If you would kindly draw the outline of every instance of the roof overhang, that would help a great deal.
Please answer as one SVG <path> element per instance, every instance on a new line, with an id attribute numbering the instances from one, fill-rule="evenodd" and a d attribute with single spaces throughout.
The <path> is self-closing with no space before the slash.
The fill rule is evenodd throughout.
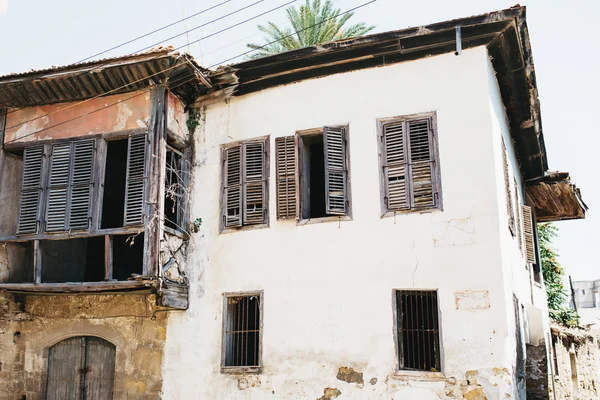
<path id="1" fill-rule="evenodd" d="M 576 219 L 583 219 L 588 208 L 582 199 L 580 191 L 571 181 L 568 173 L 564 172 L 553 172 L 537 178 L 526 181 L 526 189 L 527 203 L 534 206 L 537 222 L 547 222 Z"/>
<path id="2" fill-rule="evenodd" d="M 505 10 L 423 26 L 331 42 L 219 68 L 210 74 L 212 89 L 196 100 L 196 105 L 200 106 L 230 96 L 240 96 L 280 85 L 349 71 L 383 66 L 457 51 L 457 27 L 460 27 L 460 41 L 463 49 L 479 46 L 487 47 L 497 78 L 523 175 L 528 179 L 542 175 L 548 168 L 543 138 L 537 89 L 525 16 L 525 7 L 516 7 Z"/>
<path id="3" fill-rule="evenodd" d="M 21 108 L 55 103 L 79 101 L 95 97 L 125 93 L 144 89 L 157 85 L 164 84 L 175 94 L 188 103 L 192 102 L 200 95 L 205 93 L 210 84 L 204 75 L 206 71 L 200 68 L 191 55 L 178 53 L 167 47 L 141 54 L 101 60 L 23 73 L 0 76 L 0 108 Z"/>

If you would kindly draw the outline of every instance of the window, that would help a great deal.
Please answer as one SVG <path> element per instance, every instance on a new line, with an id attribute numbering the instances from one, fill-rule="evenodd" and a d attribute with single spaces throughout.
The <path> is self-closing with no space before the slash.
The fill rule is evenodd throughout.
<path id="1" fill-rule="evenodd" d="M 513 204 L 512 200 L 510 184 L 510 175 L 508 161 L 508 157 L 507 150 L 505 144 L 504 139 L 502 139 L 502 152 L 503 168 L 504 178 L 505 192 L 507 208 L 507 216 L 508 218 L 509 230 L 514 237 L 516 233 L 515 228 L 515 216 L 513 208 Z"/>
<path id="2" fill-rule="evenodd" d="M 384 215 L 391 213 L 442 208 L 440 189 L 439 166 L 434 113 L 429 113 L 410 116 L 378 120 L 379 128 L 380 160 L 380 178 L 382 186 L 382 211 Z"/>
<path id="3" fill-rule="evenodd" d="M 238 370 L 241 368 L 253 371 L 261 367 L 261 351 L 262 307 L 262 292 L 255 293 L 236 293 L 226 294 L 224 298 L 222 363 L 222 371 L 231 370 Z"/>
<path id="4" fill-rule="evenodd" d="M 222 205 L 222 228 L 234 228 L 251 225 L 268 224 L 268 189 L 267 185 L 268 165 L 268 138 L 261 138 L 228 145 L 223 148 Z"/>
<path id="5" fill-rule="evenodd" d="M 96 183 L 100 170 L 96 166 L 100 159 L 95 147 L 103 141 L 86 139 L 25 148 L 23 152 L 23 166 L 18 226 L 17 234 L 58 233 L 93 230 L 97 228 L 110 228 L 143 224 L 144 209 L 146 134 L 131 136 L 127 139 L 106 142 L 106 161 L 103 181 Z M 102 192 L 101 224 L 94 223 L 93 208 L 95 194 L 98 190 Z"/>
<path id="6" fill-rule="evenodd" d="M 306 220 L 319 218 L 351 215 L 349 173 L 348 126 L 332 126 L 298 132 L 293 136 L 276 138 L 277 204 L 278 219 L 288 219 L 293 218 Z"/>
<path id="7" fill-rule="evenodd" d="M 439 321 L 437 291 L 427 290 L 394 290 L 395 312 L 395 327 L 396 345 L 398 353 L 399 370 L 414 370 L 432 372 L 441 371 L 440 360 Z"/>
<path id="8" fill-rule="evenodd" d="M 166 157 L 165 191 L 164 206 L 163 214 L 165 227 L 173 229 L 182 232 L 186 232 L 186 219 L 186 208 L 188 177 L 187 164 L 183 153 L 170 146 L 167 146 Z"/>

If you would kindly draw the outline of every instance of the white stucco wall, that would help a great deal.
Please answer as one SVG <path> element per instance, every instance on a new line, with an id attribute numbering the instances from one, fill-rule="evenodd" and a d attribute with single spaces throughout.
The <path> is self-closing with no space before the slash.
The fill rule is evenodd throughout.
<path id="1" fill-rule="evenodd" d="M 490 400 L 512 394 L 510 370 L 514 362 L 514 333 L 507 322 L 512 316 L 512 289 L 507 289 L 508 281 L 523 298 L 529 277 L 505 267 L 511 263 L 502 256 L 507 229 L 498 135 L 504 130 L 497 114 L 497 94 L 492 91 L 487 51 L 482 47 L 464 51 L 461 56 L 445 55 L 412 62 L 330 76 L 271 89 L 208 106 L 202 125 L 195 134 L 196 146 L 192 219 L 203 218 L 202 228 L 194 237 L 188 267 L 190 282 L 190 310 L 170 313 L 165 351 L 163 392 L 166 399 L 317 399 L 327 387 L 340 389 L 343 399 L 391 398 L 435 399 L 450 395 L 460 398 L 460 382 L 469 390 L 483 390 Z M 297 226 L 295 222 L 276 220 L 274 138 L 301 130 L 334 124 L 349 124 L 350 157 L 352 186 L 353 220 Z M 441 176 L 444 210 L 380 218 L 379 179 L 376 119 L 430 111 L 437 113 Z M 219 234 L 220 204 L 221 144 L 270 134 L 271 158 L 270 185 L 270 227 Z M 407 288 L 438 289 L 441 316 L 442 376 L 408 381 L 394 372 L 397 364 L 393 338 L 392 290 Z M 220 374 L 222 307 L 222 292 L 264 290 L 263 373 L 249 378 Z M 364 374 L 365 387 L 335 379 L 340 366 L 350 366 Z M 457 307 L 457 294 L 469 296 L 468 291 L 487 291 L 488 302 L 462 302 L 473 305 Z M 478 378 L 465 379 L 469 370 L 478 371 Z"/>

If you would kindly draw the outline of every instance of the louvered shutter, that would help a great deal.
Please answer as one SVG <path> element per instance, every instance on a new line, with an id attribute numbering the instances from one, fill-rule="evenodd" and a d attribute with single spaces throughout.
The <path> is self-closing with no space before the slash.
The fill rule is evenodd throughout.
<path id="1" fill-rule="evenodd" d="M 242 154 L 241 145 L 231 147 L 224 149 L 224 165 L 223 180 L 224 184 L 223 203 L 223 227 L 237 227 L 242 225 Z"/>
<path id="2" fill-rule="evenodd" d="M 144 211 L 144 190 L 146 177 L 145 172 L 146 144 L 146 135 L 129 136 L 127 168 L 127 178 L 125 198 L 125 210 L 124 225 L 133 225 L 143 223 Z"/>
<path id="3" fill-rule="evenodd" d="M 409 151 L 412 204 L 412 208 L 430 208 L 436 205 L 436 198 L 434 182 L 434 160 L 432 148 L 432 132 L 429 119 L 408 120 L 408 129 Z"/>
<path id="4" fill-rule="evenodd" d="M 259 224 L 266 222 L 266 197 L 265 142 L 247 142 L 243 144 L 243 188 L 244 196 L 243 203 L 244 207 L 243 222 L 244 225 Z"/>
<path id="5" fill-rule="evenodd" d="M 73 143 L 73 161 L 71 183 L 69 219 L 69 228 L 73 230 L 89 228 L 91 203 L 91 196 L 93 188 L 93 169 L 94 163 L 95 141 L 90 140 L 78 141 Z"/>
<path id="6" fill-rule="evenodd" d="M 23 163 L 22 182 L 17 233 L 21 234 L 32 233 L 37 233 L 38 229 L 38 218 L 41 190 L 41 174 L 43 155 L 43 146 L 36 146 L 34 147 L 29 147 L 24 150 Z"/>
<path id="7" fill-rule="evenodd" d="M 67 215 L 69 192 L 69 184 L 71 160 L 71 143 L 61 143 L 52 145 L 51 161 L 50 164 L 50 174 L 48 184 L 48 191 L 46 209 L 46 231 L 50 232 L 55 231 L 65 231 L 67 226 Z"/>
<path id="8" fill-rule="evenodd" d="M 382 132 L 383 152 L 383 169 L 385 192 L 385 203 L 388 210 L 404 210 L 410 208 L 410 202 L 408 193 L 406 176 L 408 167 L 405 142 L 404 137 L 404 123 L 400 121 L 384 124 Z"/>
<path id="9" fill-rule="evenodd" d="M 502 153 L 503 167 L 505 190 L 505 194 L 507 206 L 507 213 L 509 228 L 512 234 L 515 235 L 515 227 L 514 212 L 511 193 L 508 160 L 507 150 L 503 138 L 502 140 Z"/>
<path id="10" fill-rule="evenodd" d="M 279 219 L 293 218 L 297 217 L 297 202 L 296 171 L 296 155 L 295 136 L 281 137 L 276 139 L 276 164 L 277 186 L 277 213 Z"/>
<path id="11" fill-rule="evenodd" d="M 520 201 L 518 192 L 518 188 L 516 179 L 515 178 L 514 183 L 515 190 L 514 195 L 515 208 L 516 222 L 517 238 L 519 249 L 522 254 L 523 246 L 522 223 L 520 204 Z"/>
<path id="12" fill-rule="evenodd" d="M 337 126 L 339 127 L 324 127 L 323 133 L 324 145 L 325 177 L 326 207 L 326 213 L 332 215 L 347 215 L 347 178 L 345 138 L 346 131 L 345 127 Z"/>
<path id="13" fill-rule="evenodd" d="M 532 214 L 531 207 L 523 205 L 522 208 L 522 212 L 525 243 L 526 256 L 527 262 L 532 263 L 532 264 L 536 263 L 536 253 L 534 237 L 534 227 Z"/>

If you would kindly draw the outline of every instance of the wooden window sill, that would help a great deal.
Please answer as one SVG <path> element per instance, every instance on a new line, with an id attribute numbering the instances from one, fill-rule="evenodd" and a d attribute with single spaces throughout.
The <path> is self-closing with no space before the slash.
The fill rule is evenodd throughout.
<path id="1" fill-rule="evenodd" d="M 234 232 L 245 231 L 257 229 L 261 229 L 268 228 L 269 224 L 268 223 L 264 223 L 264 224 L 251 225 L 247 225 L 239 227 L 231 227 L 223 228 L 221 232 L 222 234 L 226 234 Z"/>
<path id="2" fill-rule="evenodd" d="M 53 293 L 58 294 L 80 293 L 91 292 L 89 293 L 126 291 L 149 290 L 157 285 L 158 281 L 150 278 L 144 279 L 128 281 L 113 281 L 91 282 L 45 283 L 8 283 L 0 282 L 0 290 L 5 290 L 15 292 Z"/>
<path id="3" fill-rule="evenodd" d="M 322 223 L 334 222 L 345 221 L 352 221 L 352 217 L 347 215 L 343 215 L 345 216 L 330 216 L 317 218 L 313 218 L 298 220 L 297 222 L 297 226 L 302 226 L 315 224 Z"/>
<path id="4" fill-rule="evenodd" d="M 221 373 L 224 374 L 230 374 L 234 375 L 239 374 L 258 374 L 262 373 L 262 366 L 244 367 L 223 367 L 222 365 L 221 369 Z"/>
<path id="5" fill-rule="evenodd" d="M 426 214 L 438 212 L 442 212 L 443 210 L 437 207 L 432 207 L 434 208 L 430 208 L 422 209 L 424 208 L 417 209 L 413 209 L 394 211 L 388 211 L 384 212 L 381 216 L 381 218 L 386 218 L 395 216 L 399 216 L 409 214 L 416 214 L 414 213 L 422 214 Z"/>

